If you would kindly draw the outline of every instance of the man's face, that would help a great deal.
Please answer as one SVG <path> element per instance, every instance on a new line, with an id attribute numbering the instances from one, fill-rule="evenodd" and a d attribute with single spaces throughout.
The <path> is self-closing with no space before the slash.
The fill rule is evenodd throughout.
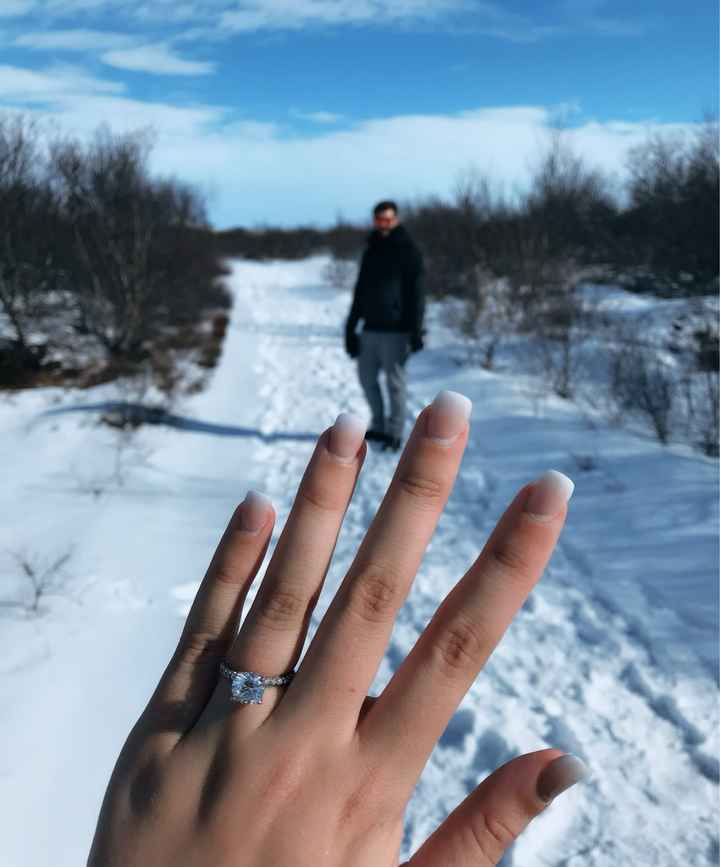
<path id="1" fill-rule="evenodd" d="M 388 235 L 393 228 L 398 225 L 398 218 L 396 213 L 391 209 L 387 209 L 380 212 L 374 216 L 374 225 L 380 232 L 384 236 Z"/>

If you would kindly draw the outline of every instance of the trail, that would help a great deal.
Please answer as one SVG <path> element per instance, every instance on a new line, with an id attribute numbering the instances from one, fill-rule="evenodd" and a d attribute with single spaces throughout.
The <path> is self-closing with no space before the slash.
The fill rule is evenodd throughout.
<path id="1" fill-rule="evenodd" d="M 574 752 L 588 762 L 594 777 L 557 800 L 529 829 L 503 861 L 504 867 L 604 867 L 714 863 L 718 769 L 717 691 L 712 672 L 712 591 L 708 590 L 718 504 L 713 503 L 714 467 L 708 462 L 642 442 L 621 431 L 592 426 L 565 401 L 539 400 L 532 382 L 514 375 L 510 355 L 496 374 L 457 365 L 458 343 L 431 305 L 429 349 L 411 358 L 407 429 L 442 387 L 462 391 L 475 402 L 469 444 L 455 488 L 397 623 L 371 692 L 378 694 L 404 658 L 444 597 L 472 562 L 517 489 L 549 468 L 561 469 L 577 481 L 568 523 L 545 575 L 466 697 L 431 756 L 408 808 L 402 857 L 407 858 L 487 773 L 519 753 L 551 746 Z M 0 412 L 0 444 L 18 464 L 2 494 L 8 521 L 0 540 L 4 553 L 21 542 L 49 553 L 74 545 L 68 580 L 45 600 L 38 618 L 2 614 L 0 629 L 10 649 L 0 671 L 0 736 L 8 748 L 0 764 L 0 812 L 7 821 L 0 848 L 0 867 L 71 867 L 85 858 L 99 802 L 122 740 L 165 665 L 212 550 L 233 508 L 251 486 L 269 495 L 278 511 L 277 539 L 317 436 L 341 411 L 368 412 L 352 364 L 344 354 L 340 330 L 350 299 L 322 283 L 323 258 L 296 263 L 235 263 L 231 283 L 237 300 L 222 355 L 207 391 L 186 401 L 180 412 L 187 428 L 143 428 L 127 456 L 124 484 L 113 486 L 106 477 L 117 450 L 112 435 L 85 412 L 43 416 L 50 406 L 72 410 L 78 395 L 25 394 Z M 311 638 L 369 526 L 395 468 L 396 456 L 369 451 L 310 629 Z M 687 589 L 705 595 L 693 609 L 683 605 Z M 110 399 L 112 393 L 98 388 L 84 403 Z M 17 570 L 6 555 L 3 573 L 16 582 Z M 26 815 L 38 816 L 31 839 L 24 829 Z M 52 714 L 52 741 L 46 737 L 48 714 Z"/>

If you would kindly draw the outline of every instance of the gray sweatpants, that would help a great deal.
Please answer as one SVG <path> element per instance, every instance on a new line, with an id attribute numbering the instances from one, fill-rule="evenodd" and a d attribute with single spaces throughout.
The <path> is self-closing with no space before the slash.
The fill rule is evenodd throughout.
<path id="1" fill-rule="evenodd" d="M 358 359 L 358 376 L 372 413 L 371 429 L 402 439 L 406 413 L 407 386 L 405 365 L 410 353 L 409 333 L 370 331 L 365 330 L 360 335 L 360 353 Z M 385 374 L 390 406 L 389 420 L 386 416 L 383 397 L 378 380 L 381 369 Z"/>

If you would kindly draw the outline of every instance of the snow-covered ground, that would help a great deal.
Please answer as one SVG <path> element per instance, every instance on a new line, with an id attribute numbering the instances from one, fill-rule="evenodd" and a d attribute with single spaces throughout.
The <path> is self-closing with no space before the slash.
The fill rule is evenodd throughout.
<path id="1" fill-rule="evenodd" d="M 430 759 L 408 808 L 405 858 L 487 772 L 518 753 L 551 746 L 575 752 L 588 762 L 594 777 L 565 794 L 534 823 L 502 863 L 519 867 L 669 867 L 716 864 L 718 791 L 717 577 L 718 463 L 680 446 L 663 448 L 648 437 L 591 422 L 570 403 L 544 397 L 532 376 L 515 374 L 506 356 L 497 374 L 457 365 L 461 352 L 437 305 L 431 307 L 429 348 L 409 361 L 411 417 L 443 387 L 461 391 L 474 401 L 470 442 L 454 491 L 394 632 L 373 690 L 381 690 L 446 593 L 471 562 L 517 488 L 549 467 L 564 471 L 577 482 L 568 522 L 546 574 L 465 699 Z M 296 263 L 236 263 L 231 281 L 236 302 L 221 361 L 206 391 L 185 401 L 173 426 L 144 427 L 131 440 L 97 423 L 97 405 L 118 395 L 111 384 L 84 393 L 38 390 L 4 397 L 0 406 L 0 445 L 3 461 L 0 585 L 3 602 L 30 598 L 24 566 L 37 572 L 67 554 L 34 614 L 12 606 L 0 608 L 0 867 L 75 867 L 84 863 L 101 799 L 120 746 L 168 659 L 203 571 L 232 509 L 251 486 L 272 497 L 281 529 L 316 436 L 343 410 L 367 413 L 353 366 L 344 354 L 340 332 L 350 297 L 322 284 L 323 257 Z M 394 468 L 394 457 L 369 453 L 310 632 L 317 625 L 374 513 Z"/>

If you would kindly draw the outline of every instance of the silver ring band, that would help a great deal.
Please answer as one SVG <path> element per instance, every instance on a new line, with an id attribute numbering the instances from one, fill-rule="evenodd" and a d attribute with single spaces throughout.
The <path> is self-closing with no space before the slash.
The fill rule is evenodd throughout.
<path id="1" fill-rule="evenodd" d="M 255 672 L 237 671 L 231 668 L 223 661 L 220 665 L 220 675 L 230 680 L 231 693 L 230 700 L 237 703 L 248 704 L 261 704 L 265 688 L 272 686 L 285 686 L 290 683 L 295 673 L 291 671 L 279 676 L 267 677 Z"/>

